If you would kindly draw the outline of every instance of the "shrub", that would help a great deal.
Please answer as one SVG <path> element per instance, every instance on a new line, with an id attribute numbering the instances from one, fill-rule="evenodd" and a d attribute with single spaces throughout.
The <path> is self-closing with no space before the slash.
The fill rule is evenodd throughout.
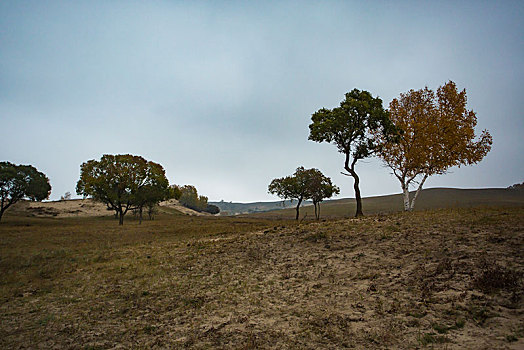
<path id="1" fill-rule="evenodd" d="M 499 265 L 495 261 L 482 258 L 477 265 L 480 270 L 478 275 L 474 277 L 473 282 L 474 287 L 485 292 L 493 292 L 497 290 L 505 290 L 514 292 L 521 289 L 521 282 L 523 274 L 521 272 Z"/>

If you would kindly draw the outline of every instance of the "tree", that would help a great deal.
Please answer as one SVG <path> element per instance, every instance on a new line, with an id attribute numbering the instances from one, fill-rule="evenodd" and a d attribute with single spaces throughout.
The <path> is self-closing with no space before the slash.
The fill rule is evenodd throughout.
<path id="1" fill-rule="evenodd" d="M 391 102 L 389 111 L 391 120 L 400 131 L 396 142 L 391 142 L 382 132 L 377 132 L 376 136 L 380 151 L 377 154 L 390 169 L 400 182 L 403 194 L 404 208 L 407 212 L 413 210 L 416 199 L 426 180 L 429 176 L 446 173 L 448 169 L 454 166 L 470 165 L 479 162 L 491 150 L 492 138 L 487 130 L 482 131 L 480 137 L 477 141 L 474 129 L 477 123 L 476 113 L 466 108 L 467 101 L 466 90 L 458 91 L 454 82 L 450 81 L 438 89 L 436 94 L 427 87 L 416 91 L 411 90 Z M 415 194 L 410 198 L 409 187 L 418 183 Z"/>
<path id="2" fill-rule="evenodd" d="M 76 193 L 85 197 L 90 196 L 95 200 L 105 203 L 110 210 L 114 210 L 119 218 L 119 224 L 123 226 L 124 216 L 129 210 L 138 208 L 144 203 L 145 199 L 159 201 L 163 199 L 167 190 L 168 182 L 164 170 L 161 165 L 147 160 L 139 156 L 127 155 L 103 155 L 100 161 L 90 160 L 82 164 L 80 177 L 76 189 Z"/>
<path id="3" fill-rule="evenodd" d="M 355 217 L 363 215 L 361 196 L 359 186 L 360 179 L 355 170 L 355 166 L 358 160 L 366 158 L 374 154 L 377 148 L 371 133 L 376 130 L 382 130 L 383 134 L 392 137 L 395 133 L 395 129 L 389 120 L 387 111 L 382 107 L 382 101 L 379 97 L 374 98 L 369 92 L 355 89 L 345 94 L 345 98 L 338 107 L 331 109 L 322 108 L 312 115 L 312 122 L 309 126 L 310 132 L 309 141 L 334 143 L 337 147 L 339 152 L 345 155 L 344 168 L 354 180 L 354 188 L 357 206 Z"/>
<path id="4" fill-rule="evenodd" d="M 313 202 L 315 212 L 315 216 L 318 221 L 320 217 L 320 204 L 323 200 L 327 198 L 331 198 L 332 196 L 340 193 L 340 189 L 336 185 L 332 184 L 331 179 L 323 175 L 319 170 L 315 169 L 310 169 L 309 172 L 308 185 L 310 193 L 310 198 Z"/>
<path id="5" fill-rule="evenodd" d="M 64 195 L 60 197 L 61 202 L 62 201 L 67 200 L 71 200 L 71 196 L 72 196 L 70 192 L 68 190 Z"/>
<path id="6" fill-rule="evenodd" d="M 204 196 L 199 196 L 197 190 L 194 186 L 190 185 L 186 185 L 181 188 L 181 195 L 179 199 L 180 204 L 186 207 L 194 210 L 200 212 L 204 211 L 206 209 L 207 205 L 208 198 Z"/>
<path id="7" fill-rule="evenodd" d="M 310 176 L 309 172 L 303 167 L 298 167 L 293 175 L 281 178 L 273 179 L 268 188 L 268 192 L 276 195 L 284 200 L 289 199 L 298 201 L 296 208 L 296 220 L 298 220 L 300 207 L 303 200 L 310 198 L 311 194 L 309 186 L 310 184 L 309 180 Z"/>
<path id="8" fill-rule="evenodd" d="M 174 199 L 179 200 L 182 194 L 181 188 L 179 186 L 175 185 L 170 185 L 168 191 L 168 198 L 170 199 Z"/>
<path id="9" fill-rule="evenodd" d="M 220 213 L 220 208 L 218 206 L 211 204 L 207 204 L 206 209 L 203 211 L 214 215 Z"/>
<path id="10" fill-rule="evenodd" d="M 164 170 L 161 165 L 152 162 L 148 162 L 148 170 L 151 178 L 157 179 L 141 187 L 137 192 L 136 201 L 136 205 L 138 209 L 139 219 L 140 225 L 142 221 L 143 208 L 146 207 L 147 209 L 149 219 L 152 220 L 156 205 L 161 201 L 166 199 L 169 195 L 169 185 Z"/>
<path id="11" fill-rule="evenodd" d="M 33 201 L 40 201 L 49 198 L 51 191 L 49 180 L 46 175 L 39 171 L 34 167 L 30 165 L 16 165 L 9 162 L 5 161 L 0 163 L 0 199 L 1 203 L 0 210 L 0 221 L 6 209 L 21 199 L 26 198 Z"/>

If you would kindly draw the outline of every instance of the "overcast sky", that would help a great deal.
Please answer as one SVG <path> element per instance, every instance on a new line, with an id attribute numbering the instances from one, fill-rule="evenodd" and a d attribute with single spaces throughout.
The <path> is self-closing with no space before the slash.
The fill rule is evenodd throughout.
<path id="1" fill-rule="evenodd" d="M 451 79 L 467 91 L 469 108 L 477 112 L 478 130 L 489 129 L 494 141 L 492 150 L 480 164 L 453 170 L 447 175 L 429 178 L 424 187 L 458 187 L 462 188 L 505 187 L 524 180 L 524 118 L 522 105 L 524 93 L 524 1 L 295 1 L 206 1 L 1 1 L 0 6 L 0 160 L 33 165 L 49 177 L 53 188 L 51 198 L 57 199 L 67 191 L 74 193 L 82 162 L 109 154 L 136 154 L 163 165 L 171 184 L 192 184 L 211 200 L 242 201 L 277 200 L 266 192 L 268 184 L 274 178 L 292 174 L 297 166 L 316 167 L 341 187 L 341 197 L 353 197 L 352 179 L 341 175 L 344 159 L 334 145 L 308 142 L 310 115 L 322 107 L 334 108 L 352 88 L 364 89 L 382 98 L 385 107 L 402 92 L 427 86 L 434 90 Z M 400 193 L 400 184 L 376 158 L 357 163 L 363 196 Z"/>

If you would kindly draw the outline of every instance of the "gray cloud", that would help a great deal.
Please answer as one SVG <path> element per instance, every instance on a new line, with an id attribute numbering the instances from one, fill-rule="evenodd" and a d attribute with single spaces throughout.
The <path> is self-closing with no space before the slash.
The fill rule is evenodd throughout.
<path id="1" fill-rule="evenodd" d="M 163 164 L 172 183 L 191 183 L 212 199 L 245 201 L 273 199 L 265 192 L 270 179 L 292 173 L 296 166 L 317 167 L 341 186 L 343 196 L 353 196 L 351 181 L 340 174 L 343 159 L 332 145 L 320 145 L 307 141 L 310 115 L 321 107 L 334 107 L 354 86 L 382 97 L 386 106 L 398 93 L 427 86 L 434 89 L 450 79 L 468 91 L 469 107 L 477 112 L 480 129 L 488 128 L 494 137 L 493 151 L 478 166 L 455 169 L 450 174 L 429 179 L 427 186 L 471 187 L 502 187 L 523 180 L 522 143 L 523 120 L 519 104 L 523 91 L 523 62 L 522 28 L 524 6 L 519 2 L 483 3 L 474 1 L 422 3 L 416 2 L 263 2 L 246 4 L 242 2 L 187 3 L 183 2 L 27 2 L 0 3 L 0 121 L 2 136 L 1 160 L 33 164 L 50 176 L 54 198 L 74 189 L 82 162 L 109 153 L 135 153 Z M 364 196 L 398 192 L 399 186 L 376 159 L 358 165 Z"/>

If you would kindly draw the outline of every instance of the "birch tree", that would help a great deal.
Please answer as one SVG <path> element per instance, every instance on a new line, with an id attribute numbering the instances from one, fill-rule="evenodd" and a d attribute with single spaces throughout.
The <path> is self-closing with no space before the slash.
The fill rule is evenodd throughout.
<path id="1" fill-rule="evenodd" d="M 401 186 L 405 211 L 412 211 L 415 205 L 416 200 L 427 178 L 433 175 L 445 174 L 449 168 L 456 166 L 471 165 L 480 162 L 491 149 L 492 138 L 487 130 L 483 130 L 477 139 L 474 129 L 477 123 L 476 113 L 466 108 L 467 101 L 466 90 L 458 91 L 455 83 L 450 81 L 437 89 L 436 94 L 426 87 L 419 90 L 410 90 L 391 102 L 389 107 L 390 119 L 400 131 L 397 141 L 393 142 L 381 132 L 374 132 L 379 146 L 378 155 L 399 181 Z M 410 188 L 417 188 L 411 195 Z"/>

